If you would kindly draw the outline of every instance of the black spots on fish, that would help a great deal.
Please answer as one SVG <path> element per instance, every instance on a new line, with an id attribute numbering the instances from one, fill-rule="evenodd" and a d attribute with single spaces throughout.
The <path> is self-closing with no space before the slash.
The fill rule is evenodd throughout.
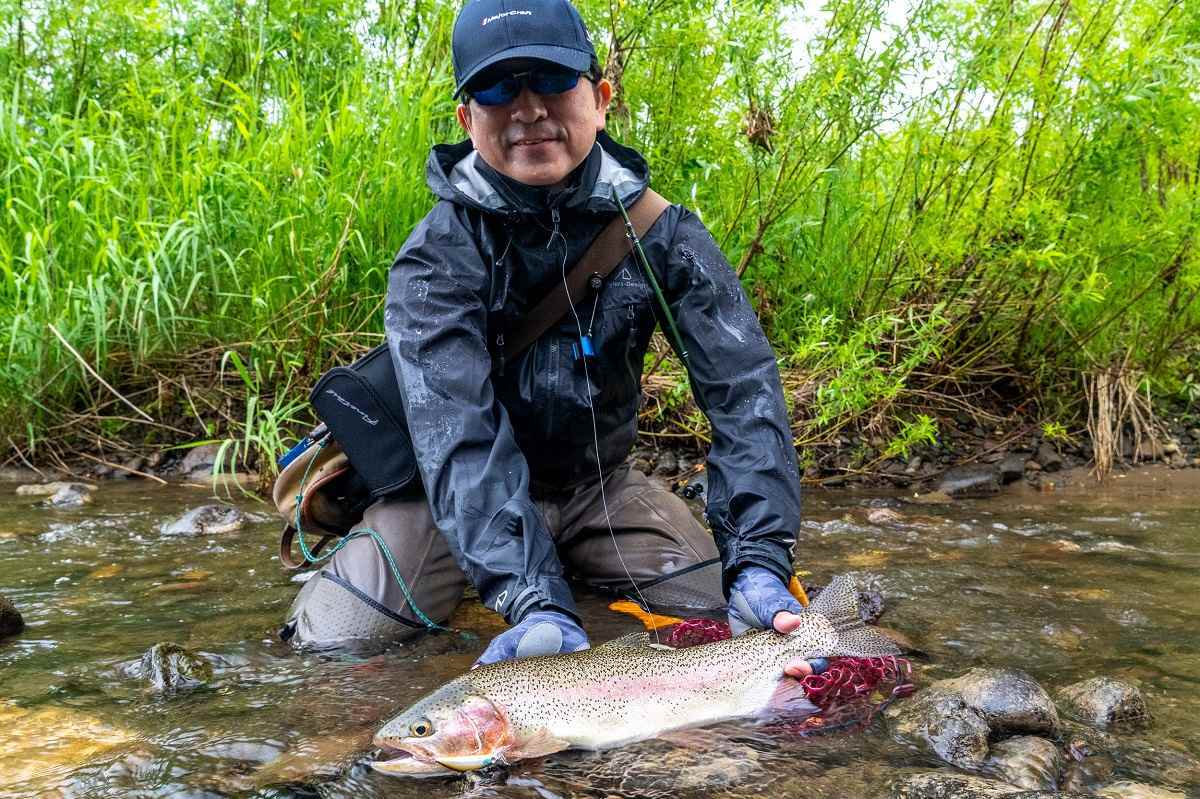
<path id="1" fill-rule="evenodd" d="M 833 623 L 835 627 L 840 629 L 855 621 L 859 621 L 857 592 L 851 578 L 846 575 L 838 575 L 832 579 L 828 586 L 822 590 L 809 606 L 808 611 L 820 614 Z"/>
<path id="2" fill-rule="evenodd" d="M 878 632 L 866 626 L 859 620 L 857 628 L 842 631 L 840 635 L 839 654 L 846 656 L 859 657 L 882 657 L 902 654 L 899 647 L 890 639 Z"/>

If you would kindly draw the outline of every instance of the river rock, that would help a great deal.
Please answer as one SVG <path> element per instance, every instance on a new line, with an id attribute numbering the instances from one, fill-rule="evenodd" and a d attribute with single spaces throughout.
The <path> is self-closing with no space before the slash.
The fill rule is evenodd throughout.
<path id="1" fill-rule="evenodd" d="M 1048 739 L 1035 736 L 1018 736 L 1000 741 L 992 746 L 984 766 L 986 772 L 1010 784 L 1027 790 L 1050 791 L 1057 787 L 1065 766 L 1064 757 L 1056 745 Z"/>
<path id="2" fill-rule="evenodd" d="M 989 751 L 988 740 L 1014 734 L 1055 735 L 1059 725 L 1058 714 L 1049 696 L 1028 674 L 1014 669 L 975 668 L 959 677 L 935 682 L 907 701 L 891 705 L 885 712 L 894 736 L 901 741 L 923 745 L 947 762 L 965 770 L 977 771 L 982 768 Z"/>
<path id="3" fill-rule="evenodd" d="M 877 622 L 886 610 L 882 587 L 882 577 L 878 574 L 866 571 L 848 572 L 853 581 L 855 590 L 857 595 L 859 616 L 865 622 L 873 624 Z"/>
<path id="4" fill-rule="evenodd" d="M 148 681 L 157 691 L 166 693 L 198 687 L 211 681 L 213 674 L 212 665 L 201 656 L 174 643 L 160 642 L 149 649 L 143 656 L 141 662 L 141 676 Z"/>
<path id="5" fill-rule="evenodd" d="M 1180 791 L 1128 781 L 1117 781 L 1104 786 L 1094 791 L 1095 795 L 1107 799 L 1186 799 L 1186 794 Z"/>
<path id="6" fill-rule="evenodd" d="M 944 761 L 965 770 L 979 770 L 983 766 L 989 749 L 988 745 L 989 727 L 981 714 L 966 705 L 961 697 L 931 686 L 917 693 L 907 701 L 892 704 L 884 712 L 894 737 L 903 742 L 916 744 L 927 748 Z"/>
<path id="7" fill-rule="evenodd" d="M 953 504 L 954 500 L 950 495 L 940 491 L 933 491 L 923 494 L 917 494 L 906 500 L 912 504 L 925 505 L 938 505 Z"/>
<path id="8" fill-rule="evenodd" d="M 162 524 L 161 531 L 162 535 L 179 536 L 191 536 L 221 534 L 236 531 L 246 523 L 246 514 L 237 507 L 218 504 L 209 504 L 190 509 L 174 521 Z"/>
<path id="9" fill-rule="evenodd" d="M 79 508 L 94 501 L 90 491 L 80 485 L 67 484 L 45 500 L 41 504 L 47 507 L 62 509 Z"/>
<path id="10" fill-rule="evenodd" d="M 138 455 L 134 455 L 123 462 L 120 469 L 115 470 L 112 476 L 113 479 L 124 480 L 139 476 L 136 472 L 144 472 L 147 467 L 147 459 Z"/>
<path id="11" fill-rule="evenodd" d="M 859 616 L 865 622 L 872 624 L 876 623 L 883 614 L 886 608 L 882 588 L 882 576 L 876 573 L 868 571 L 851 571 L 839 576 L 848 577 L 852 582 L 857 597 Z M 810 600 L 815 599 L 824 587 L 814 587 L 804 586 Z"/>
<path id="12" fill-rule="evenodd" d="M 866 520 L 872 524 L 882 526 L 890 526 L 899 524 L 903 522 L 905 518 L 902 513 L 889 507 L 880 507 L 876 508 L 871 508 L 867 513 Z"/>
<path id="13" fill-rule="evenodd" d="M 46 705 L 30 708 L 21 707 L 0 699 L 0 751 L 3 755 L 0 771 L 0 793 L 7 796 L 48 797 L 79 796 L 86 792 L 72 790 L 64 793 L 50 787 L 64 784 L 70 777 L 98 758 L 112 752 L 119 752 L 139 739 L 139 735 L 131 730 L 113 727 L 108 723 L 74 708 Z"/>
<path id="14" fill-rule="evenodd" d="M 582 758 L 573 765 L 584 773 L 578 779 L 600 796 L 635 796 L 647 799 L 668 799 L 682 795 L 721 793 L 734 785 L 762 775 L 761 755 L 752 746 L 723 739 L 723 746 L 715 746 L 710 735 L 706 746 L 700 747 L 693 745 L 676 746 L 662 741 L 653 741 L 605 752 L 602 757 Z M 706 740 L 703 732 L 697 740 Z"/>
<path id="15" fill-rule="evenodd" d="M 202 473 L 211 473 L 219 451 L 219 444 L 207 444 L 194 447 L 187 450 L 178 468 L 181 475 L 194 475 Z"/>
<path id="16" fill-rule="evenodd" d="M 1025 468 L 1025 463 L 1028 458 L 1027 454 L 1018 454 L 1005 455 L 997 467 L 997 471 L 1000 481 L 1003 485 L 1007 485 L 1020 479 L 1024 476 Z"/>
<path id="17" fill-rule="evenodd" d="M 1035 459 L 1042 469 L 1048 472 L 1054 472 L 1060 470 L 1063 465 L 1063 458 L 1054 445 L 1048 442 L 1042 442 L 1037 451 Z"/>
<path id="18" fill-rule="evenodd" d="M 18 634 L 24 630 L 25 624 L 22 616 L 15 606 L 6 598 L 0 595 L 0 640 Z"/>
<path id="19" fill-rule="evenodd" d="M 963 497 L 982 496 L 998 492 L 1001 486 L 999 472 L 993 465 L 974 464 L 949 469 L 945 474 L 935 490 L 953 497 Z"/>
<path id="20" fill-rule="evenodd" d="M 669 450 L 663 450 L 659 453 L 656 464 L 652 474 L 662 477 L 670 477 L 677 473 L 678 469 L 678 462 L 674 453 Z"/>
<path id="21" fill-rule="evenodd" d="M 1113 754 L 1119 746 L 1118 738 L 1106 732 L 1075 722 L 1068 717 L 1063 719 L 1061 728 L 1067 762 L 1059 786 L 1064 790 L 1090 792 L 1100 785 L 1111 781 L 1116 768 L 1116 761 Z"/>
<path id="22" fill-rule="evenodd" d="M 1102 675 L 1062 688 L 1058 693 L 1059 702 L 1064 714 L 1090 725 L 1101 728 L 1123 723 L 1140 724 L 1149 721 L 1149 711 L 1143 695 L 1135 685 Z"/>
<path id="23" fill-rule="evenodd" d="M 19 485 L 14 492 L 19 496 L 44 496 L 51 497 L 65 489 L 73 489 L 80 492 L 91 492 L 97 489 L 96 484 L 68 481 L 56 481 L 47 483 Z"/>
<path id="24" fill-rule="evenodd" d="M 973 668 L 960 677 L 933 683 L 946 691 L 960 695 L 967 705 L 981 714 L 993 733 L 1048 735 L 1055 735 L 1059 725 L 1059 718 L 1055 705 L 1045 690 L 1028 674 L 1015 668 Z"/>
<path id="25" fill-rule="evenodd" d="M 1088 794 L 1070 793 L 1055 791 L 1028 791 L 1001 781 L 949 772 L 926 772 L 906 776 L 893 781 L 889 787 L 889 799 L 1002 799 L 1080 799 L 1087 799 Z"/>

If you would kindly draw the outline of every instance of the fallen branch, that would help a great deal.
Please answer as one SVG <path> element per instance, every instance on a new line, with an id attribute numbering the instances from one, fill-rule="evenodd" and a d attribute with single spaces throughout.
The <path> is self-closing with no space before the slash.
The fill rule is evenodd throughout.
<path id="1" fill-rule="evenodd" d="M 49 328 L 59 340 L 84 368 L 90 374 L 107 389 L 147 421 L 154 422 L 155 420 L 121 394 L 98 374 L 63 336 L 52 323 L 47 323 Z"/>
<path id="2" fill-rule="evenodd" d="M 77 455 L 109 467 L 133 474 L 156 482 L 163 485 L 168 485 L 166 481 L 154 475 L 121 465 L 97 457 L 81 451 L 76 453 Z"/>

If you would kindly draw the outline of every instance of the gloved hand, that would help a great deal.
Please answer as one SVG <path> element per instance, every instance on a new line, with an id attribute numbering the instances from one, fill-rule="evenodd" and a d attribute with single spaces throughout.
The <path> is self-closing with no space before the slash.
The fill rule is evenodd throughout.
<path id="1" fill-rule="evenodd" d="M 802 612 L 803 608 L 776 574 L 761 566 L 745 566 L 738 572 L 730 591 L 728 607 L 728 619 L 732 634 L 737 637 L 750 629 L 771 629 L 776 627 L 775 622 L 776 614 L 783 612 L 794 614 Z M 788 632 L 796 627 L 792 623 L 789 629 L 780 629 L 779 632 Z"/>
<path id="2" fill-rule="evenodd" d="M 589 648 L 589 643 L 585 632 L 572 618 L 561 612 L 549 610 L 531 612 L 517 624 L 492 640 L 474 665 L 483 665 L 518 657 L 575 652 Z"/>

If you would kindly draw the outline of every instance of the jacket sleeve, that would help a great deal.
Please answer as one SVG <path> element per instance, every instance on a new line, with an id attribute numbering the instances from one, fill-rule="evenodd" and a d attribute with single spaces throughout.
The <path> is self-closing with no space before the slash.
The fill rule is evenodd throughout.
<path id="1" fill-rule="evenodd" d="M 664 290 L 687 351 L 693 394 L 712 425 L 712 442 L 708 456 L 708 494 L 706 514 L 721 556 L 726 593 L 737 571 L 745 565 L 762 565 L 787 582 L 793 574 L 792 550 L 800 523 L 800 483 L 793 440 L 775 356 L 738 279 L 702 222 L 691 212 L 675 206 L 670 212 L 680 214 L 666 254 L 666 284 Z"/>
<path id="2" fill-rule="evenodd" d="M 575 606 L 550 535 L 528 492 L 529 471 L 526 459 L 517 446 L 507 412 L 495 398 L 490 377 L 492 362 L 486 342 L 486 300 L 490 274 L 458 208 L 441 201 L 410 235 L 391 267 L 385 310 L 385 327 L 420 472 L 434 519 L 458 563 L 486 604 L 514 624 L 535 607 L 553 607 L 574 615 Z"/>

